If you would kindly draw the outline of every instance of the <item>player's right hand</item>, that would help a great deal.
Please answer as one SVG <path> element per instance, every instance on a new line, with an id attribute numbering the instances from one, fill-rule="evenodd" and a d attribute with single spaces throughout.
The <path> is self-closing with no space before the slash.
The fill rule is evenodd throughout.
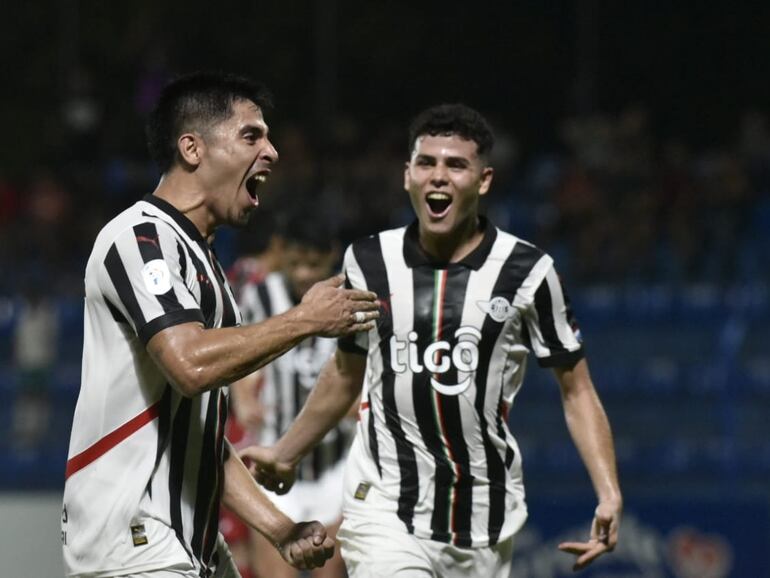
<path id="1" fill-rule="evenodd" d="M 301 522 L 294 525 L 287 536 L 279 540 L 276 545 L 282 557 L 290 564 L 296 568 L 302 570 L 311 569 L 323 566 L 327 560 L 334 555 L 334 542 L 327 534 L 326 528 L 316 520 L 312 522 Z"/>
<path id="2" fill-rule="evenodd" d="M 375 327 L 375 322 L 379 317 L 379 304 L 376 293 L 353 289 L 346 289 L 342 286 L 344 282 L 345 276 L 341 274 L 315 284 L 307 292 L 303 298 L 299 307 L 304 308 L 306 316 L 319 325 L 318 334 L 327 337 L 337 337 L 361 331 L 367 331 Z"/>
<path id="3" fill-rule="evenodd" d="M 289 491 L 295 480 L 295 469 L 294 465 L 280 461 L 273 447 L 249 446 L 239 451 L 239 456 L 257 482 L 267 489 L 281 495 Z"/>

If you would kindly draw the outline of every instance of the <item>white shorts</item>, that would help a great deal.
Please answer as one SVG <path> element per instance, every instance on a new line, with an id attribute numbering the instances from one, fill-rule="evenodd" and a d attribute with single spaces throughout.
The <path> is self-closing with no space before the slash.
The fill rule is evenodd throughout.
<path id="1" fill-rule="evenodd" d="M 191 563 L 185 562 L 161 569 L 118 576 L 117 578 L 200 578 L 200 574 Z M 212 578 L 242 578 L 233 560 L 230 551 L 221 534 L 219 534 L 216 547 L 219 555 L 219 563 L 216 571 Z"/>
<path id="2" fill-rule="evenodd" d="M 379 522 L 373 517 L 345 518 L 338 533 L 341 550 L 350 578 L 474 578 L 509 578 L 513 546 L 513 536 L 491 547 L 479 548 L 460 548 L 453 545 L 417 537 L 408 533 L 406 529 L 401 529 Z"/>
<path id="3" fill-rule="evenodd" d="M 316 520 L 325 525 L 330 525 L 338 521 L 341 517 L 343 498 L 343 488 L 345 465 L 345 460 L 340 460 L 334 467 L 326 471 L 317 481 L 299 481 L 295 483 L 287 494 L 279 495 L 269 491 L 265 492 L 274 504 L 295 522 Z"/>

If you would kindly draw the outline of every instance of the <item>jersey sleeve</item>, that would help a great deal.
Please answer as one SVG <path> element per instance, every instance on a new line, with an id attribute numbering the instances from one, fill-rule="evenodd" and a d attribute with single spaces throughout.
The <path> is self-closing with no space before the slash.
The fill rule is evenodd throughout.
<path id="1" fill-rule="evenodd" d="M 349 289 L 352 288 L 362 290 L 367 290 L 366 281 L 360 266 L 355 257 L 352 244 L 346 251 L 343 263 L 343 272 L 345 275 L 345 287 Z M 358 332 L 358 333 L 346 335 L 338 339 L 338 347 L 343 351 L 363 355 L 368 353 L 368 332 Z"/>
<path id="2" fill-rule="evenodd" d="M 581 335 L 570 305 L 569 299 L 562 285 L 559 277 L 552 263 L 534 292 L 534 298 L 525 312 L 524 319 L 531 346 L 541 367 L 571 367 L 584 357 L 584 352 Z"/>
<path id="3" fill-rule="evenodd" d="M 130 325 L 145 346 L 150 338 L 163 329 L 187 322 L 205 322 L 198 301 L 188 285 L 188 277 L 193 276 L 191 264 L 182 243 L 170 227 L 161 223 L 146 221 L 127 228 L 118 235 L 111 244 L 101 265 L 98 280 L 99 288 L 109 307 L 120 314 Z"/>

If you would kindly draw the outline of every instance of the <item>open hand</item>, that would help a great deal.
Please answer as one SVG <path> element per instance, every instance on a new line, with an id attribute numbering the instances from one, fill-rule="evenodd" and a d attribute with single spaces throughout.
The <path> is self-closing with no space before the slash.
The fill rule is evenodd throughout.
<path id="1" fill-rule="evenodd" d="M 361 331 L 367 331 L 375 327 L 375 321 L 379 316 L 379 305 L 376 294 L 372 292 L 352 289 L 346 289 L 342 287 L 345 277 L 340 274 L 315 284 L 307 291 L 299 307 L 303 308 L 307 317 L 319 326 L 318 334 L 327 337 L 337 337 Z"/>

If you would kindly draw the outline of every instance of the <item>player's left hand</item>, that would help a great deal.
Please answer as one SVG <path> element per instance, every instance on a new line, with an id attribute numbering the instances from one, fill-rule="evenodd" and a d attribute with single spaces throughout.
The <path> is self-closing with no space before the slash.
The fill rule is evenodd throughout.
<path id="1" fill-rule="evenodd" d="M 622 501 L 603 501 L 597 506 L 592 524 L 590 540 L 586 542 L 566 542 L 559 544 L 558 548 L 562 551 L 575 555 L 577 559 L 573 567 L 574 572 L 583 569 L 600 556 L 614 549 L 618 541 L 618 534 L 622 510 Z"/>
<path id="2" fill-rule="evenodd" d="M 327 535 L 326 528 L 318 521 L 295 523 L 289 534 L 276 545 L 282 557 L 290 564 L 299 570 L 307 570 L 323 566 L 327 560 L 334 555 L 334 541 Z"/>

